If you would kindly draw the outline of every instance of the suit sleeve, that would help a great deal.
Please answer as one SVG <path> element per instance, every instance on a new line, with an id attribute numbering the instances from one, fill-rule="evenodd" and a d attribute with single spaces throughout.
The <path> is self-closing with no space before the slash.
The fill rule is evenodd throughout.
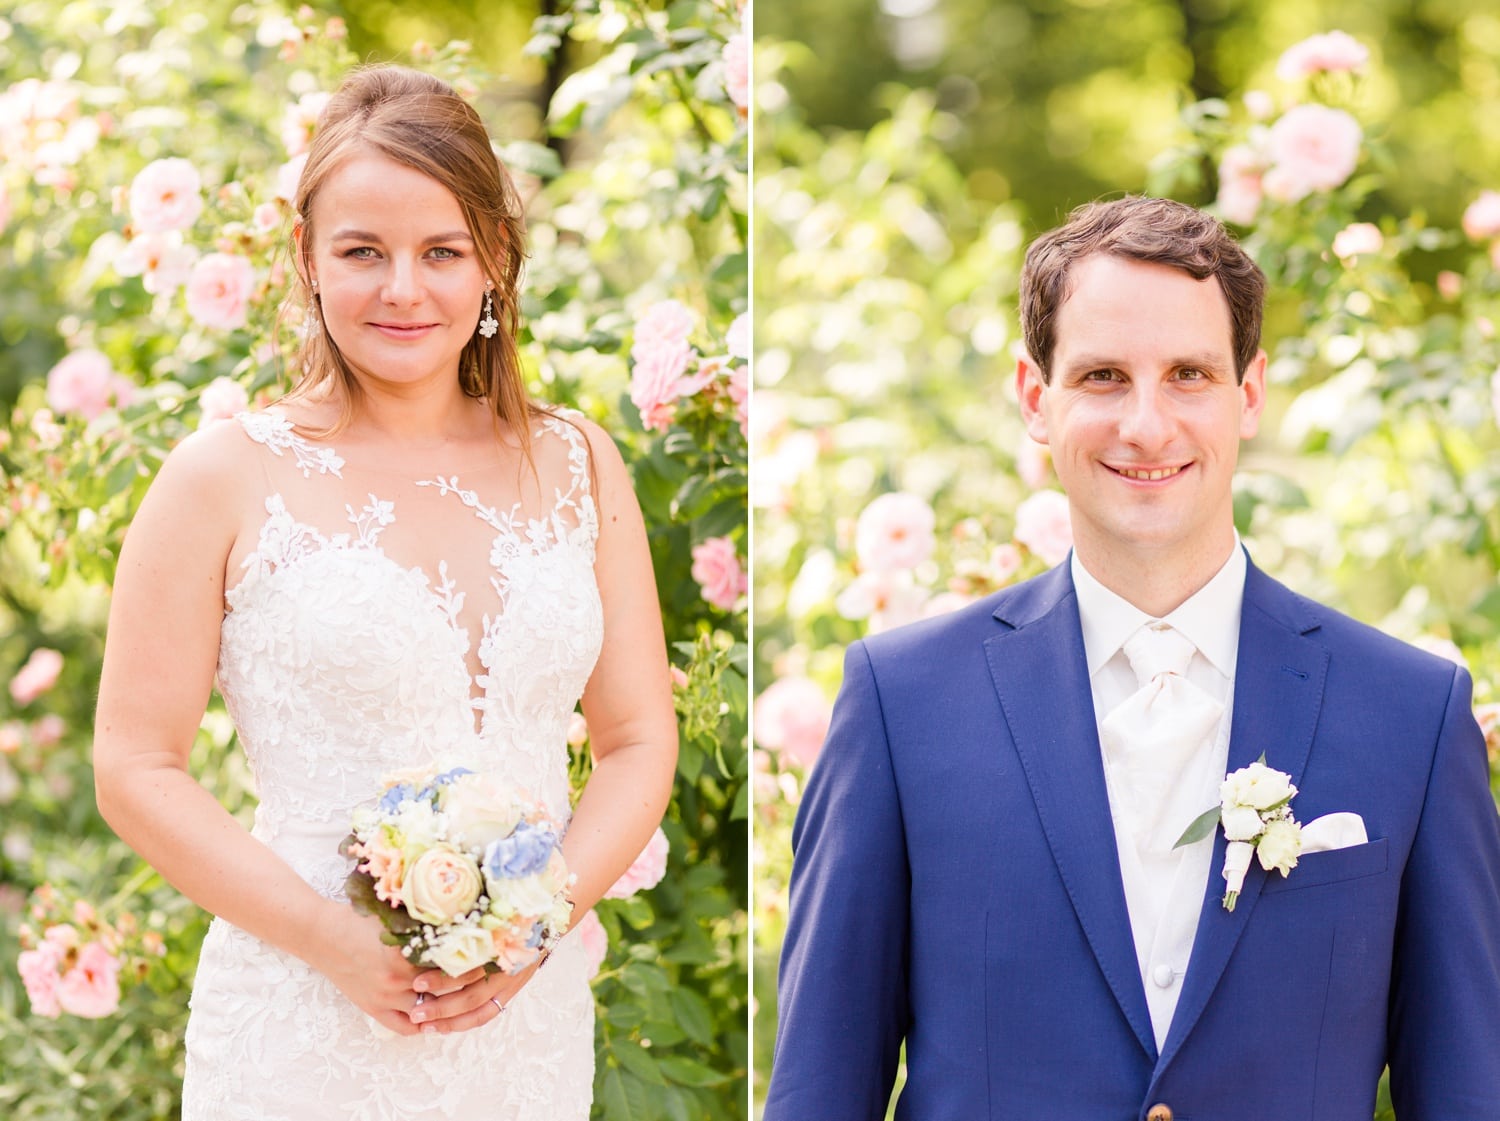
<path id="1" fill-rule="evenodd" d="M 1490 789 L 1484 741 L 1472 713 L 1470 678 L 1460 669 L 1455 675 L 1436 749 L 1421 818 L 1404 873 L 1393 970 L 1388 1058 L 1394 1107 L 1399 1121 L 1491 1121 L 1500 1115 L 1500 820 Z"/>
<path id="2" fill-rule="evenodd" d="M 783 947 L 778 986 L 778 1031 L 764 1121 L 879 1121 L 885 1116 L 908 1018 L 907 990 L 910 878 L 898 796 L 874 674 L 863 644 L 855 643 L 846 654 L 844 679 L 824 747 L 809 777 L 794 828 L 789 922 Z"/>

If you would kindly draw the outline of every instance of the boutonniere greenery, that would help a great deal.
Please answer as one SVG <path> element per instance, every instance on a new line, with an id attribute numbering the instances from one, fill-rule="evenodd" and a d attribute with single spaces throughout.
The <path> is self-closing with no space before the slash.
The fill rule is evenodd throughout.
<path id="1" fill-rule="evenodd" d="M 1298 792 L 1287 774 L 1266 766 L 1264 753 L 1259 760 L 1228 775 L 1220 787 L 1220 804 L 1196 818 L 1173 847 L 1186 846 L 1211 835 L 1217 825 L 1222 824 L 1228 842 L 1222 874 L 1227 886 L 1222 902 L 1225 909 L 1233 912 L 1253 853 L 1266 871 L 1279 871 L 1284 877 L 1296 866 L 1302 843 L 1301 827 L 1294 817 L 1289 804 Z"/>

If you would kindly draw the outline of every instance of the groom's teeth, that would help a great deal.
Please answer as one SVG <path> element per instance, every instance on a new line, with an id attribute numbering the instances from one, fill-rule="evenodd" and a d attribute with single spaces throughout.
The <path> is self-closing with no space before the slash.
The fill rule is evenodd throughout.
<path id="1" fill-rule="evenodd" d="M 1120 469 L 1120 473 L 1128 478 L 1140 480 L 1155 481 L 1180 473 L 1181 467 L 1146 470 Z"/>

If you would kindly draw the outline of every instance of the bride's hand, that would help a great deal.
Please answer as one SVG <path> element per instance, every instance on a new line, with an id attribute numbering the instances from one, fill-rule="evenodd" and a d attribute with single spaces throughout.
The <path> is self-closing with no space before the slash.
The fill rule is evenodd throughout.
<path id="1" fill-rule="evenodd" d="M 418 1029 L 408 1016 L 414 1004 L 412 984 L 421 973 L 396 948 L 380 941 L 382 927 L 378 919 L 358 914 L 346 905 L 340 905 L 330 912 L 327 928 L 331 935 L 324 943 L 325 951 L 319 960 L 311 963 L 354 1004 L 383 1026 L 400 1035 L 417 1035 Z"/>
<path id="2" fill-rule="evenodd" d="M 412 983 L 421 1000 L 411 1009 L 410 1020 L 414 1030 L 440 1034 L 470 1030 L 497 1019 L 509 1003 L 537 971 L 537 963 L 514 975 L 499 973 L 488 974 L 482 969 L 476 969 L 457 977 L 449 977 L 437 969 L 419 973 Z"/>

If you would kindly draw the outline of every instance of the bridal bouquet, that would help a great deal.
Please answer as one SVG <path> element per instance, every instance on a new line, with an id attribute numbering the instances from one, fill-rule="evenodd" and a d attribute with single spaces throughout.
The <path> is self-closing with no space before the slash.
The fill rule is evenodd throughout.
<path id="1" fill-rule="evenodd" d="M 480 966 L 508 973 L 521 971 L 542 956 L 566 932 L 573 907 L 565 892 L 571 881 L 561 850 L 557 825 L 535 806 L 526 805 L 515 791 L 493 778 L 458 767 L 441 773 L 434 768 L 388 779 L 377 805 L 355 810 L 350 834 L 339 851 L 358 862 L 346 881 L 346 892 L 356 911 L 377 916 L 385 927 L 384 941 L 400 947 L 408 960 L 456 976 Z"/>

